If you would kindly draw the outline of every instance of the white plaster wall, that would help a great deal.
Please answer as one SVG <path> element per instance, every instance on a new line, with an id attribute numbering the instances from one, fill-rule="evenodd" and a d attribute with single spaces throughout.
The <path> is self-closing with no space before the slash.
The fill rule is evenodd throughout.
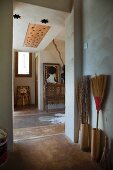
<path id="1" fill-rule="evenodd" d="M 66 24 L 66 34 L 65 39 L 66 43 L 65 50 L 66 50 L 65 63 L 66 68 L 65 71 L 65 132 L 66 136 L 68 136 L 74 143 L 74 102 L 75 98 L 74 81 L 75 81 L 74 78 L 74 9 L 68 18 L 67 17 Z"/>
<path id="2" fill-rule="evenodd" d="M 66 21 L 66 32 L 65 36 L 66 40 L 66 44 L 65 48 L 66 54 L 65 63 L 66 67 L 65 82 L 66 90 L 65 97 L 66 95 L 65 102 L 65 107 L 66 107 L 65 111 L 66 115 L 65 128 L 65 134 L 74 142 L 78 142 L 79 126 L 79 116 L 77 111 L 76 102 L 75 86 L 76 80 L 80 78 L 82 74 L 82 55 L 81 50 L 82 52 L 81 46 L 82 42 L 81 41 L 81 19 L 81 9 L 82 1 L 80 0 L 76 0 L 74 3 L 72 12 L 71 14 Z"/>
<path id="3" fill-rule="evenodd" d="M 50 43 L 48 47 L 44 50 L 37 54 L 38 56 L 38 104 L 39 110 L 43 110 L 43 63 L 57 63 L 61 65 L 62 67 L 62 63 L 59 57 L 59 55 L 54 46 L 53 43 Z M 64 59 L 65 61 L 64 57 L 65 59 L 65 45 L 64 41 L 56 40 L 55 39 L 55 43 L 56 43 L 58 48 L 61 53 L 62 58 L 65 63 Z"/>
<path id="4" fill-rule="evenodd" d="M 84 41 L 88 43 L 88 47 L 84 52 L 84 74 L 88 74 L 92 75 L 99 74 L 105 74 L 110 75 L 111 78 L 110 83 L 108 87 L 107 94 L 108 94 L 106 100 L 103 112 L 101 113 L 100 114 L 99 123 L 99 127 L 104 130 L 104 131 L 109 137 L 109 138 L 113 139 L 113 131 L 112 133 L 113 125 L 113 103 L 112 105 L 113 97 L 113 19 L 112 21 L 113 15 L 113 9 L 112 11 L 113 2 L 112 0 L 108 0 L 108 1 L 104 0 L 100 0 L 100 1 L 96 0 L 90 1 L 91 0 L 86 0 L 83 4 L 83 13 L 84 19 L 83 17 L 84 27 L 83 37 Z M 92 106 L 92 126 L 95 127 L 96 125 L 96 111 L 94 101 L 93 99 Z"/>
<path id="5" fill-rule="evenodd" d="M 17 86 L 30 86 L 31 98 L 31 104 L 35 104 L 35 54 L 32 54 L 32 77 L 15 77 L 14 84 L 15 90 L 14 88 L 15 92 L 15 100 L 16 98 L 16 94 Z"/>
<path id="6" fill-rule="evenodd" d="M 8 150 L 12 150 L 13 148 L 13 137 L 12 118 L 12 39 L 13 21 L 13 7 L 12 0 L 1 0 L 0 3 L 0 19 L 1 23 L 0 30 L 0 127 L 6 128 L 6 129 L 8 133 Z"/>

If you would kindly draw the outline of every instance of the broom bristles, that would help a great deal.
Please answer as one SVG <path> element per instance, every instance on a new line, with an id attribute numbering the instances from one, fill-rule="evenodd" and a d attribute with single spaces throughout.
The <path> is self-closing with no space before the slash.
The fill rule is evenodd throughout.
<path id="1" fill-rule="evenodd" d="M 91 86 L 92 92 L 94 97 L 99 97 L 100 99 L 100 108 L 102 106 L 102 102 L 105 92 L 107 81 L 107 75 L 98 75 L 100 76 L 96 76 L 92 78 L 91 79 Z M 98 130 L 98 124 L 99 110 L 97 112 L 97 123 L 96 127 Z"/>
<path id="2" fill-rule="evenodd" d="M 98 75 L 100 76 L 96 76 L 92 78 L 91 79 L 91 87 L 93 94 L 94 97 L 97 96 L 102 98 L 102 100 L 104 95 L 107 82 L 107 75 Z"/>

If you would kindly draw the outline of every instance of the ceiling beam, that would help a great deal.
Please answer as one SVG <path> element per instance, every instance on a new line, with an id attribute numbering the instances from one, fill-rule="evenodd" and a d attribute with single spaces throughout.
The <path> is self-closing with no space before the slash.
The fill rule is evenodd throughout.
<path id="1" fill-rule="evenodd" d="M 73 0 L 31 0 L 33 1 L 29 0 L 16 0 L 16 1 L 25 3 L 29 3 L 30 4 L 44 7 L 58 10 L 66 12 L 71 12 L 73 3 Z"/>

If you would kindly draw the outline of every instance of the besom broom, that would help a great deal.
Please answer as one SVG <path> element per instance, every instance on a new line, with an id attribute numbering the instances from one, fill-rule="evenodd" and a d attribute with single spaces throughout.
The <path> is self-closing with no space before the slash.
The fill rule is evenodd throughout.
<path id="1" fill-rule="evenodd" d="M 101 110 L 103 98 L 104 98 L 105 91 L 107 82 L 107 75 L 98 75 L 100 76 L 96 76 L 92 78 L 91 79 L 91 87 L 95 102 L 96 106 L 97 114 L 97 118 L 96 127 L 98 130 L 98 123 L 99 111 Z"/>
<path id="2" fill-rule="evenodd" d="M 91 159 L 97 161 L 99 161 L 100 153 L 100 147 L 101 143 L 100 140 L 101 142 L 100 136 L 101 138 L 100 134 L 101 132 L 98 128 L 98 124 L 99 112 L 102 108 L 102 104 L 105 92 L 107 80 L 107 75 L 97 75 L 99 76 L 92 77 L 91 80 L 91 87 L 95 102 L 96 106 L 97 116 L 96 128 L 93 128 L 92 131 L 91 149 Z"/>

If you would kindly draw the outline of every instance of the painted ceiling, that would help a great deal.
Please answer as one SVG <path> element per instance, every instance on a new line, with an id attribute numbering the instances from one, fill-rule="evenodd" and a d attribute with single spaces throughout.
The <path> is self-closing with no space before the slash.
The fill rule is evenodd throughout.
<path id="1" fill-rule="evenodd" d="M 13 49 L 17 51 L 22 51 L 37 52 L 47 47 L 52 40 L 56 38 L 64 40 L 65 21 L 69 14 L 69 13 L 56 10 L 43 7 L 41 7 L 29 4 L 18 2 L 15 1 L 14 3 L 13 14 L 14 16 L 16 14 L 20 16 L 17 20 L 13 16 Z M 41 21 L 45 20 L 43 19 L 48 20 L 48 23 L 44 23 Z"/>

